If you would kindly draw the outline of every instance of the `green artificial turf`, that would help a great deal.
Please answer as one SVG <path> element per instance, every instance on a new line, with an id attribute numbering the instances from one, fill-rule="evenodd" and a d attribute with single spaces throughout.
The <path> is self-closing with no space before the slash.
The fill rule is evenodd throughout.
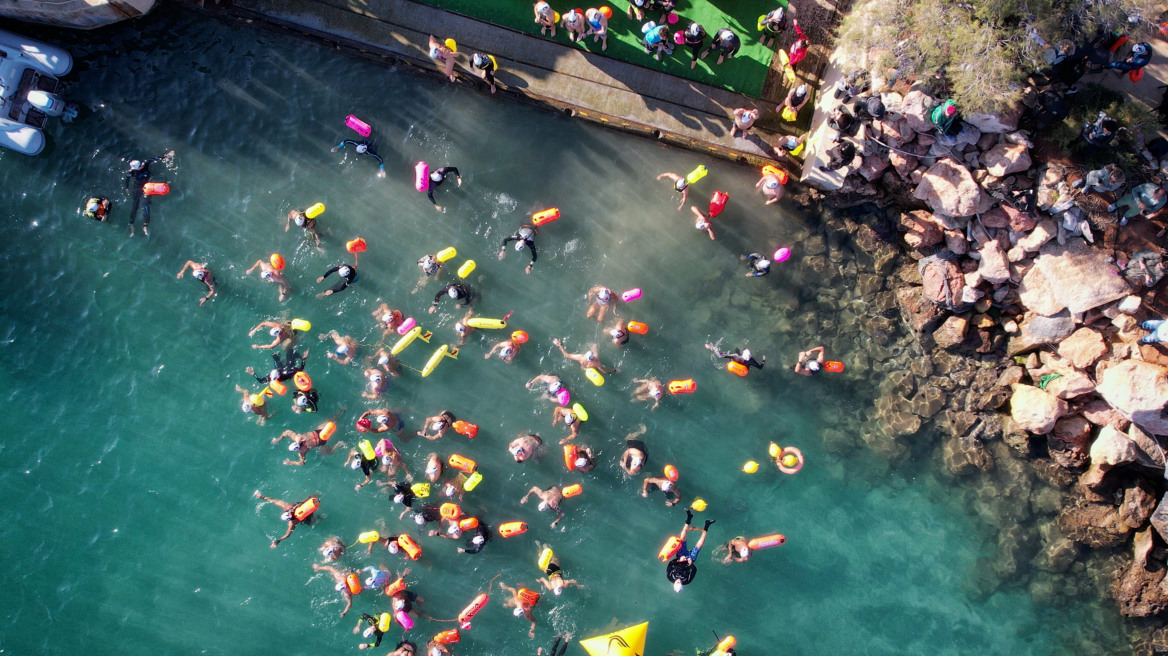
<path id="1" fill-rule="evenodd" d="M 614 14 L 609 21 L 608 49 L 602 53 L 600 43 L 593 43 L 590 35 L 579 47 L 623 61 L 667 72 L 680 77 L 715 86 L 756 98 L 760 96 L 775 47 L 763 47 L 758 43 L 757 18 L 779 5 L 773 0 L 723 0 L 719 2 L 704 0 L 681 0 L 678 4 L 679 21 L 669 27 L 674 31 L 683 30 L 692 20 L 701 23 L 711 37 L 719 28 L 729 27 L 739 35 L 743 45 L 737 55 L 717 66 L 715 52 L 698 62 L 696 69 L 690 70 L 690 50 L 683 46 L 675 46 L 673 56 L 666 55 L 661 63 L 645 53 L 641 43 L 641 23 L 627 17 L 628 2 L 624 0 L 608 0 Z M 533 0 L 419 0 L 427 4 L 534 35 L 539 35 L 539 27 L 534 21 Z M 573 6 L 565 0 L 549 0 L 551 7 L 562 14 Z M 571 46 L 566 31 L 558 24 L 555 41 Z M 792 29 L 788 26 L 787 32 L 778 39 L 783 46 L 789 45 Z M 647 14 L 645 20 L 657 20 L 661 14 Z M 581 9 L 601 6 L 593 3 L 576 6 Z"/>

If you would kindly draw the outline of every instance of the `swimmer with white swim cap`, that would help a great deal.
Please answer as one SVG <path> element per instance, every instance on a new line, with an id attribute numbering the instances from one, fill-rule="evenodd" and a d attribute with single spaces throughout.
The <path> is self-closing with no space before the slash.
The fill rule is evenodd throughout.
<path id="1" fill-rule="evenodd" d="M 526 249 L 531 253 L 531 260 L 525 269 L 525 273 L 530 274 L 537 259 L 537 252 L 535 246 L 534 237 L 539 232 L 536 226 L 529 224 L 523 224 L 518 231 L 507 237 L 503 240 L 498 256 L 498 260 L 503 260 L 506 255 L 506 250 L 508 243 L 515 242 L 514 250 L 519 251 Z"/>
<path id="2" fill-rule="evenodd" d="M 767 199 L 765 205 L 771 205 L 779 201 L 783 196 L 785 191 L 783 183 L 777 175 L 771 174 L 767 174 L 762 176 L 755 186 L 755 188 L 760 190 Z"/>
<path id="3" fill-rule="evenodd" d="M 575 580 L 564 578 L 564 574 L 562 569 L 560 560 L 558 556 L 553 555 L 547 566 L 543 571 L 547 578 L 538 580 L 545 588 L 556 596 L 560 596 L 565 588 L 573 586 L 580 588 L 584 587 Z M 537 553 L 542 553 L 545 548 L 549 548 L 537 541 L 535 543 Z"/>
<path id="4" fill-rule="evenodd" d="M 247 333 L 250 338 L 262 329 L 266 328 L 273 341 L 268 344 L 260 345 L 252 345 L 252 349 L 289 348 L 294 344 L 297 335 L 290 322 L 266 321 L 261 321 Z M 281 343 L 287 341 L 286 345 Z"/>
<path id="5" fill-rule="evenodd" d="M 336 330 L 330 330 L 329 332 L 318 335 L 319 341 L 333 340 L 334 346 L 333 350 L 326 352 L 326 356 L 335 361 L 341 365 L 347 365 L 353 362 L 358 352 L 359 344 L 355 339 L 349 336 L 340 335 Z"/>
<path id="6" fill-rule="evenodd" d="M 319 424 L 316 429 L 303 433 L 297 433 L 291 430 L 286 430 L 277 437 L 271 440 L 271 445 L 277 445 L 286 438 L 290 440 L 289 450 L 298 454 L 298 460 L 285 459 L 283 464 L 293 466 L 303 466 L 306 462 L 306 454 L 314 448 L 319 448 L 321 455 L 328 456 L 336 449 L 345 445 L 342 441 L 335 441 L 330 444 L 328 437 L 322 436 L 324 429 L 330 424 L 334 424 L 344 412 L 346 408 L 342 407 L 338 413 L 328 420 Z"/>
<path id="7" fill-rule="evenodd" d="M 456 418 L 451 412 L 444 410 L 437 415 L 425 418 L 422 429 L 416 434 L 429 440 L 436 440 L 443 436 L 448 429 L 452 426 Z"/>
<path id="8" fill-rule="evenodd" d="M 352 595 L 346 583 L 346 576 L 350 573 L 357 573 L 355 570 L 349 570 L 343 571 L 330 565 L 321 565 L 314 563 L 312 566 L 314 570 L 330 574 L 334 581 L 334 588 L 339 593 L 345 601 L 345 605 L 340 614 L 341 618 L 345 616 L 352 606 Z"/>
<path id="9" fill-rule="evenodd" d="M 321 246 L 320 235 L 316 228 L 316 219 L 308 217 L 304 211 L 293 209 L 286 215 L 285 232 L 289 231 L 290 228 L 293 223 L 303 229 L 305 236 L 311 238 L 315 247 L 318 251 L 323 252 Z"/>
<path id="10" fill-rule="evenodd" d="M 332 267 L 316 279 L 317 284 L 322 283 L 335 272 L 341 278 L 332 287 L 316 295 L 317 299 L 338 293 L 344 290 L 359 279 L 356 265 L 341 264 Z"/>
<path id="11" fill-rule="evenodd" d="M 559 349 L 564 357 L 568 359 L 576 362 L 584 369 L 588 369 L 593 368 L 600 372 L 605 374 L 614 373 L 619 373 L 619 369 L 611 369 L 604 366 L 598 359 L 598 346 L 594 344 L 586 352 L 577 354 L 570 353 L 563 347 L 560 339 L 556 338 L 552 340 L 554 345 Z"/>
<path id="12" fill-rule="evenodd" d="M 638 474 L 647 462 L 648 457 L 647 448 L 644 443 L 636 438 L 644 434 L 648 429 L 643 423 L 637 430 L 625 436 L 625 449 L 621 457 L 620 466 L 630 476 Z"/>
<path id="13" fill-rule="evenodd" d="M 238 385 L 235 386 L 236 391 L 242 394 L 242 404 L 241 409 L 246 414 L 254 414 L 257 418 L 256 422 L 258 426 L 263 426 L 269 416 L 268 403 L 264 402 L 257 404 L 252 402 L 256 400 L 264 400 L 263 394 L 254 394 Z"/>
<path id="14" fill-rule="evenodd" d="M 685 176 L 681 176 L 673 172 L 664 172 L 656 177 L 656 179 L 668 178 L 673 182 L 675 191 L 681 194 L 681 201 L 677 209 L 679 212 L 684 206 L 688 197 L 688 189 L 689 183 Z"/>
<path id="15" fill-rule="evenodd" d="M 508 451 L 517 463 L 522 463 L 534 456 L 539 448 L 542 444 L 542 439 L 537 435 L 530 433 L 525 434 L 521 434 L 508 445 Z"/>
<path id="16" fill-rule="evenodd" d="M 369 368 L 364 371 L 364 375 L 368 382 L 365 386 L 365 390 L 362 394 L 363 398 L 375 400 L 385 392 L 388 384 L 385 376 L 381 370 L 374 368 Z"/>
<path id="17" fill-rule="evenodd" d="M 401 311 L 391 308 L 384 302 L 369 314 L 377 321 L 383 332 L 382 339 L 386 340 L 395 332 L 403 320 L 404 317 Z"/>
<path id="18" fill-rule="evenodd" d="M 270 545 L 271 548 L 276 548 L 280 542 L 288 538 L 297 526 L 301 523 L 311 525 L 314 520 L 314 514 L 309 514 L 303 519 L 297 519 L 293 512 L 300 504 L 294 504 L 285 501 L 264 496 L 258 489 L 253 492 L 253 497 L 277 506 L 283 511 L 281 519 L 287 522 L 288 526 L 284 535 L 272 541 Z"/>
<path id="19" fill-rule="evenodd" d="M 588 318 L 595 318 L 598 323 L 603 323 L 604 318 L 609 306 L 614 304 L 617 297 L 614 291 L 604 286 L 597 285 L 591 288 L 587 293 L 586 298 L 590 304 L 586 316 Z"/>
<path id="20" fill-rule="evenodd" d="M 666 478 L 662 477 L 650 477 L 643 479 L 641 497 L 648 497 L 650 492 L 658 489 L 662 491 L 666 497 L 665 505 L 670 506 L 675 505 L 681 501 L 682 497 L 678 489 L 677 483 Z"/>
<path id="21" fill-rule="evenodd" d="M 552 426 L 555 426 L 562 421 L 566 427 L 570 430 L 570 435 L 560 440 L 559 444 L 564 444 L 575 439 L 578 436 L 581 422 L 573 410 L 567 407 L 558 406 L 553 409 Z"/>
<path id="22" fill-rule="evenodd" d="M 199 305 L 201 306 L 216 293 L 215 281 L 213 275 L 206 264 L 191 261 L 187 261 L 176 275 L 176 279 L 181 279 L 188 268 L 192 270 L 193 277 L 203 283 L 208 289 L 208 293 L 199 300 Z"/>
<path id="23" fill-rule="evenodd" d="M 634 377 L 633 382 L 639 385 L 632 391 L 632 400 L 640 402 L 653 401 L 651 411 L 656 409 L 664 395 L 666 388 L 661 380 L 655 378 L 643 379 Z"/>
<path id="24" fill-rule="evenodd" d="M 282 301 L 285 300 L 290 292 L 290 285 L 284 276 L 266 261 L 262 260 L 257 260 L 244 274 L 249 275 L 258 268 L 260 269 L 259 275 L 264 282 L 272 283 L 277 285 L 279 295 L 278 300 Z"/>
<path id="25" fill-rule="evenodd" d="M 532 613 L 533 604 L 529 603 L 520 597 L 519 589 L 524 587 L 521 583 L 517 588 L 513 588 L 504 583 L 500 582 L 500 588 L 507 592 L 512 596 L 504 601 L 504 607 L 514 608 L 513 613 L 516 617 L 523 617 L 531 622 L 531 626 L 528 634 L 529 638 L 533 638 L 536 626 L 536 621 Z"/>
<path id="26" fill-rule="evenodd" d="M 734 538 L 722 547 L 719 547 L 716 553 L 726 550 L 726 555 L 719 562 L 726 564 L 733 562 L 744 562 L 748 561 L 751 555 L 751 550 L 748 545 L 748 540 L 742 536 L 739 536 Z"/>
<path id="27" fill-rule="evenodd" d="M 811 376 L 821 371 L 825 360 L 825 347 L 821 345 L 799 353 L 794 369 L 796 373 L 807 376 Z"/>
<path id="28" fill-rule="evenodd" d="M 484 355 L 484 359 L 488 359 L 497 353 L 500 359 L 506 363 L 511 364 L 521 349 L 522 344 L 514 339 L 507 339 L 498 342 Z"/>
<path id="29" fill-rule="evenodd" d="M 459 308 L 471 304 L 471 291 L 469 287 L 461 283 L 449 283 L 440 290 L 435 296 L 432 304 L 428 311 L 431 314 L 437 311 L 438 305 L 443 298 L 448 298 L 455 302 L 455 307 Z"/>

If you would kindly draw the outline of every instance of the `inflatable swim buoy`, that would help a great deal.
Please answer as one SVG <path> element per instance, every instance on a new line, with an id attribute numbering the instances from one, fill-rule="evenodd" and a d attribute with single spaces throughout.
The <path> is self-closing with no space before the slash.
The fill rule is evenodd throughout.
<path id="1" fill-rule="evenodd" d="M 478 317 L 472 317 L 464 322 L 469 327 L 480 329 L 503 329 L 507 327 L 507 320 Z"/>
<path id="2" fill-rule="evenodd" d="M 569 498 L 578 495 L 582 492 L 582 485 L 578 483 L 571 485 L 566 487 L 562 489 L 562 494 L 565 498 Z"/>
<path id="3" fill-rule="evenodd" d="M 362 238 L 357 238 L 347 242 L 345 246 L 347 252 L 354 254 L 367 251 L 367 246 L 366 241 Z"/>
<path id="4" fill-rule="evenodd" d="M 759 465 L 756 461 L 747 461 L 742 468 L 743 472 L 750 474 L 757 473 Z"/>
<path id="5" fill-rule="evenodd" d="M 465 531 L 477 528 L 480 524 L 479 520 L 474 517 L 463 517 L 458 522 L 459 529 Z"/>
<path id="6" fill-rule="evenodd" d="M 590 656 L 638 656 L 645 653 L 645 644 L 648 625 L 648 621 L 640 624 L 607 634 L 586 639 L 580 641 L 581 646 L 585 648 Z"/>
<path id="7" fill-rule="evenodd" d="M 479 593 L 469 605 L 461 611 L 457 618 L 460 624 L 460 628 L 468 631 L 471 627 L 471 619 L 486 606 L 489 600 L 489 595 L 485 593 Z"/>
<path id="8" fill-rule="evenodd" d="M 603 375 L 595 368 L 585 368 L 585 374 L 589 381 L 593 383 L 596 386 L 603 386 L 605 381 Z"/>
<path id="9" fill-rule="evenodd" d="M 726 370 L 741 377 L 747 376 L 748 372 L 748 367 L 738 362 L 731 361 L 726 363 Z"/>
<path id="10" fill-rule="evenodd" d="M 430 494 L 430 484 L 427 482 L 413 483 L 410 488 L 412 493 L 419 498 L 427 498 Z"/>
<path id="11" fill-rule="evenodd" d="M 569 471 L 573 471 L 577 468 L 575 462 L 578 456 L 578 447 L 574 444 L 567 444 L 563 446 L 563 454 L 565 467 Z"/>
<path id="12" fill-rule="evenodd" d="M 673 33 L 673 40 L 676 45 L 683 45 L 685 42 L 685 34 L 683 30 L 678 30 Z"/>
<path id="13" fill-rule="evenodd" d="M 635 288 L 622 292 L 621 296 L 621 300 L 625 302 L 629 302 L 640 299 L 642 295 L 642 290 L 639 288 Z"/>
<path id="14" fill-rule="evenodd" d="M 463 485 L 464 491 L 473 491 L 483 479 L 482 473 L 475 471 L 467 478 Z"/>
<path id="15" fill-rule="evenodd" d="M 405 631 L 411 630 L 414 626 L 414 620 L 404 610 L 400 610 L 395 613 L 395 618 L 402 626 Z"/>
<path id="16" fill-rule="evenodd" d="M 1129 71 L 1128 76 L 1133 83 L 1138 82 L 1144 77 L 1144 69 L 1142 68 Z"/>
<path id="17" fill-rule="evenodd" d="M 554 556 L 553 550 L 550 547 L 544 546 L 537 560 L 537 566 L 541 572 L 546 572 Z"/>
<path id="18" fill-rule="evenodd" d="M 412 317 L 408 317 L 400 323 L 396 330 L 397 334 L 404 336 L 406 334 L 416 326 L 416 320 Z"/>
<path id="19" fill-rule="evenodd" d="M 285 261 L 281 254 L 277 253 L 270 254 L 269 262 L 274 269 L 278 271 L 282 271 L 285 267 Z"/>
<path id="20" fill-rule="evenodd" d="M 380 538 L 379 532 L 375 530 L 369 531 L 359 534 L 357 541 L 359 543 L 366 544 L 378 541 Z"/>
<path id="21" fill-rule="evenodd" d="M 659 552 L 658 557 L 659 561 L 665 562 L 673 558 L 673 557 L 681 547 L 681 540 L 676 536 L 670 536 L 662 548 Z"/>
<path id="22" fill-rule="evenodd" d="M 456 504 L 448 502 L 442 504 L 440 507 L 440 514 L 442 518 L 449 520 L 454 521 L 460 518 L 462 512 L 460 507 Z"/>
<path id="23" fill-rule="evenodd" d="M 517 592 L 517 596 L 522 603 L 530 607 L 538 603 L 540 598 L 540 594 L 525 588 L 520 588 Z"/>
<path id="24" fill-rule="evenodd" d="M 362 584 L 357 574 L 353 573 L 349 573 L 345 578 L 345 584 L 348 590 L 352 594 L 358 594 L 363 591 Z"/>
<path id="25" fill-rule="evenodd" d="M 432 334 L 429 330 L 423 334 L 421 326 L 415 326 L 408 330 L 405 335 L 394 344 L 390 351 L 392 355 L 398 355 L 416 339 L 420 339 L 424 342 L 428 343 Z M 411 322 L 412 318 L 406 320 Z"/>
<path id="26" fill-rule="evenodd" d="M 305 371 L 297 371 L 293 377 L 294 383 L 298 390 L 307 392 L 308 390 L 312 389 L 312 383 L 311 379 Z"/>
<path id="27" fill-rule="evenodd" d="M 700 498 L 696 498 L 691 505 L 691 509 L 697 512 L 703 512 L 708 506 L 706 501 Z"/>
<path id="28" fill-rule="evenodd" d="M 560 218 L 560 212 L 559 208 L 551 208 L 536 213 L 532 215 L 532 224 L 538 227 L 555 221 Z"/>
<path id="29" fill-rule="evenodd" d="M 572 405 L 572 411 L 580 421 L 585 422 L 589 420 L 589 416 L 587 412 L 582 405 L 577 402 Z"/>
<path id="30" fill-rule="evenodd" d="M 464 457 L 458 454 L 453 454 L 448 458 L 448 463 L 451 467 L 468 474 L 473 473 L 477 467 L 477 463 L 473 460 Z"/>
<path id="31" fill-rule="evenodd" d="M 326 209 L 326 204 L 319 202 L 317 202 L 305 210 L 305 216 L 310 219 L 314 219 L 321 215 Z"/>
<path id="32" fill-rule="evenodd" d="M 435 258 L 438 262 L 443 263 L 457 256 L 457 251 L 455 247 L 451 246 L 443 249 L 436 254 Z"/>
<path id="33" fill-rule="evenodd" d="M 420 373 L 422 377 L 428 377 L 433 371 L 444 357 L 449 357 L 456 360 L 460 349 L 450 347 L 444 344 L 434 352 Z"/>
<path id="34" fill-rule="evenodd" d="M 836 373 L 840 373 L 844 371 L 845 366 L 842 362 L 834 361 L 825 361 L 823 367 L 825 371 Z"/>
<path id="35" fill-rule="evenodd" d="M 798 448 L 788 446 L 781 451 L 776 463 L 780 471 L 786 474 L 794 474 L 801 470 L 804 464 L 804 456 Z"/>
<path id="36" fill-rule="evenodd" d="M 336 424 L 331 421 L 326 423 L 324 427 L 319 432 L 319 436 L 322 442 L 327 442 L 336 431 Z"/>
<path id="37" fill-rule="evenodd" d="M 456 41 L 452 38 L 446 38 L 443 44 L 453 52 L 457 53 L 457 45 Z"/>
<path id="38" fill-rule="evenodd" d="M 781 247 L 775 251 L 773 255 L 774 262 L 783 262 L 789 259 L 792 253 L 790 249 L 786 247 Z"/>
<path id="39" fill-rule="evenodd" d="M 168 183 L 154 182 L 149 182 L 144 184 L 143 189 L 143 196 L 156 196 L 167 195 L 170 190 Z"/>
<path id="40" fill-rule="evenodd" d="M 728 652 L 736 645 L 736 639 L 732 636 L 728 636 L 719 642 L 711 656 L 727 656 Z"/>
<path id="41" fill-rule="evenodd" d="M 371 127 L 366 123 L 354 115 L 351 114 L 346 117 L 346 126 L 352 129 L 362 136 L 368 138 L 371 134 Z"/>
<path id="42" fill-rule="evenodd" d="M 393 619 L 389 612 L 383 612 L 378 617 L 377 627 L 379 632 L 386 633 L 392 626 Z"/>
<path id="43" fill-rule="evenodd" d="M 750 539 L 747 543 L 748 548 L 752 550 L 759 550 L 781 545 L 785 543 L 785 536 L 781 534 L 772 535 Z"/>
<path id="44" fill-rule="evenodd" d="M 419 192 L 426 192 L 429 188 L 429 167 L 427 163 L 423 161 L 419 161 L 415 166 L 416 179 L 415 182 L 415 189 Z"/>
<path id="45" fill-rule="evenodd" d="M 402 533 L 398 536 L 397 541 L 400 548 L 406 552 L 408 557 L 412 560 L 418 560 L 422 552 L 421 547 L 407 534 Z"/>
<path id="46" fill-rule="evenodd" d="M 610 19 L 613 13 L 611 7 L 606 5 L 600 7 L 598 11 L 602 15 L 607 19 Z"/>
<path id="47" fill-rule="evenodd" d="M 700 165 L 688 174 L 687 174 L 685 179 L 688 184 L 693 184 L 705 177 L 708 173 L 708 172 L 704 165 Z"/>
<path id="48" fill-rule="evenodd" d="M 512 332 L 511 337 L 512 341 L 518 344 L 522 344 L 527 342 L 529 340 L 529 336 L 527 332 L 521 330 L 517 330 Z"/>
<path id="49" fill-rule="evenodd" d="M 460 634 L 458 629 L 452 629 L 450 630 L 443 631 L 433 636 L 433 641 L 440 644 L 448 644 L 460 642 Z"/>
<path id="50" fill-rule="evenodd" d="M 457 271 L 457 275 L 461 278 L 466 278 L 475 270 L 476 264 L 474 260 L 466 260 Z"/>
<path id="51" fill-rule="evenodd" d="M 452 425 L 456 433 L 466 436 L 470 439 L 474 439 L 477 435 L 479 428 L 477 425 L 461 420 L 457 420 Z"/>
<path id="52" fill-rule="evenodd" d="M 388 439 L 383 438 L 375 444 L 374 449 L 375 454 L 379 457 L 384 457 L 392 453 L 397 452 Z"/>
<path id="53" fill-rule="evenodd" d="M 365 460 L 375 460 L 377 456 L 370 441 L 366 439 L 360 441 L 358 444 L 358 449 Z"/>
<path id="54" fill-rule="evenodd" d="M 287 387 L 281 382 L 277 380 L 273 380 L 269 382 L 269 385 L 267 386 L 277 394 L 282 396 L 287 393 Z"/>
<path id="55" fill-rule="evenodd" d="M 301 332 L 307 332 L 311 330 L 312 324 L 308 321 L 301 319 L 293 319 L 290 323 L 291 327 L 295 330 Z"/>
<path id="56" fill-rule="evenodd" d="M 403 591 L 407 588 L 404 578 L 399 577 L 396 581 L 386 586 L 385 593 L 387 596 L 391 596 Z"/>
<path id="57" fill-rule="evenodd" d="M 630 320 L 627 324 L 626 327 L 628 331 L 641 335 L 646 335 L 648 331 L 648 327 L 645 323 Z"/>
<path id="58" fill-rule="evenodd" d="M 686 379 L 684 380 L 677 380 L 671 381 L 668 385 L 668 389 L 671 394 L 684 394 L 693 393 L 697 388 L 696 382 L 692 379 Z"/>
<path id="59" fill-rule="evenodd" d="M 527 528 L 527 524 L 521 521 L 511 521 L 503 524 L 499 526 L 499 534 L 504 538 L 512 537 L 526 532 Z"/>
<path id="60" fill-rule="evenodd" d="M 311 497 L 294 508 L 292 512 L 294 518 L 298 521 L 303 521 L 309 517 L 319 509 L 320 504 L 319 499 L 315 497 Z"/>
<path id="61" fill-rule="evenodd" d="M 715 218 L 722 212 L 730 196 L 725 191 L 715 191 L 712 196 L 708 208 L 710 218 Z"/>
<path id="62" fill-rule="evenodd" d="M 788 174 L 774 165 L 768 164 L 763 166 L 761 171 L 764 176 L 768 175 L 772 175 L 778 178 L 780 184 L 786 184 L 788 180 Z"/>
<path id="63" fill-rule="evenodd" d="M 670 464 L 666 464 L 664 468 L 663 472 L 666 478 L 672 482 L 676 482 L 679 478 L 679 473 L 676 467 Z"/>

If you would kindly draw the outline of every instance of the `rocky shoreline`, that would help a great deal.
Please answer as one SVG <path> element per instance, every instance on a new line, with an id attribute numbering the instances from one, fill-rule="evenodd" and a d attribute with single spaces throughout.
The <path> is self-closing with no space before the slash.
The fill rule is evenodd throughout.
<path id="1" fill-rule="evenodd" d="M 1116 219 L 1105 211 L 1106 200 L 1075 193 L 1072 184 L 1082 173 L 1062 164 L 1035 161 L 1030 134 L 1017 128 L 1020 114 L 970 116 L 960 132 L 942 142 L 928 116 L 939 101 L 917 90 L 881 93 L 888 114 L 871 122 L 842 188 L 820 199 L 833 208 L 880 207 L 896 230 L 889 236 L 861 223 L 850 225 L 859 249 L 873 255 L 874 270 L 856 277 L 857 288 L 881 288 L 864 275 L 886 276 L 900 314 L 921 356 L 884 377 L 862 441 L 891 462 L 906 457 L 913 436 L 932 433 L 946 436 L 939 449 L 948 473 L 980 482 L 970 500 L 980 519 L 1000 529 L 997 553 L 987 564 L 999 584 L 1024 587 L 1039 600 L 1070 596 L 1086 574 L 1095 577 L 1095 587 L 1114 598 L 1121 614 L 1134 619 L 1136 653 L 1157 653 L 1168 648 L 1168 566 L 1168 500 L 1164 499 L 1166 457 L 1160 436 L 1168 435 L 1168 359 L 1154 346 L 1140 344 L 1140 321 L 1150 317 L 1134 285 L 1095 238 L 1115 244 Z M 1036 201 L 1028 212 L 1011 199 L 1029 193 Z M 1018 581 L 1020 566 L 1030 564 L 1036 573 Z"/>

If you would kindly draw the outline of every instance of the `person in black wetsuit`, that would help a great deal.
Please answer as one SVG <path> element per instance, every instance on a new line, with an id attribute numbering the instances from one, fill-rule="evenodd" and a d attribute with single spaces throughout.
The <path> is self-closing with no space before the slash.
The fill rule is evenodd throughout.
<path id="1" fill-rule="evenodd" d="M 719 54 L 717 64 L 723 63 L 724 59 L 734 57 L 737 53 L 741 46 L 741 42 L 740 37 L 728 28 L 723 28 L 716 32 L 709 47 L 701 54 L 700 58 L 704 60 L 711 52 L 716 50 Z"/>
<path id="2" fill-rule="evenodd" d="M 750 349 L 741 350 L 737 349 L 731 352 L 724 352 L 719 349 L 712 343 L 706 343 L 705 347 L 714 353 L 720 358 L 727 359 L 747 367 L 754 367 L 761 370 L 765 363 L 767 357 L 763 356 L 761 362 L 753 358 Z"/>
<path id="3" fill-rule="evenodd" d="M 358 154 L 366 154 L 371 156 L 377 160 L 379 164 L 379 170 L 376 177 L 382 178 L 386 177 L 384 166 L 384 160 L 375 151 L 372 144 L 365 140 L 359 142 L 352 140 L 344 140 L 330 150 L 334 153 L 347 145 L 353 145 Z"/>
<path id="4" fill-rule="evenodd" d="M 358 279 L 357 269 L 355 265 L 347 265 L 343 264 L 332 267 L 316 280 L 317 283 L 322 283 L 329 276 L 335 273 L 339 275 L 341 279 L 329 289 L 316 295 L 319 298 L 341 292 Z"/>
<path id="5" fill-rule="evenodd" d="M 690 526 L 693 516 L 691 510 L 686 510 L 687 519 L 678 537 L 681 541 L 681 546 L 674 558 L 667 564 L 666 573 L 667 577 L 673 584 L 673 589 L 677 592 L 681 592 L 682 588 L 692 582 L 697 572 L 695 561 L 705 541 L 708 529 L 717 520 L 706 520 L 705 525 L 701 530 Z M 700 530 L 701 535 L 697 543 L 692 548 L 687 545 L 686 536 L 688 532 Z"/>
<path id="6" fill-rule="evenodd" d="M 498 260 L 503 260 L 506 255 L 506 250 L 507 244 L 513 241 L 516 242 L 515 247 L 515 251 L 521 251 L 525 248 L 529 248 L 531 255 L 531 260 L 525 269 L 526 274 L 530 274 L 537 259 L 537 253 L 534 241 L 534 237 L 538 232 L 538 228 L 533 225 L 527 224 L 523 224 L 520 229 L 503 240 L 498 256 Z"/>
<path id="7" fill-rule="evenodd" d="M 433 313 L 437 311 L 438 305 L 443 297 L 448 297 L 456 302 L 456 307 L 462 307 L 471 303 L 471 291 L 467 286 L 460 283 L 450 283 L 445 286 L 437 293 L 431 306 L 428 310 L 428 313 Z"/>
<path id="8" fill-rule="evenodd" d="M 496 65 L 493 59 L 488 55 L 480 53 L 474 53 L 471 58 L 472 70 L 477 75 L 486 81 L 493 95 L 496 91 L 494 73 L 496 69 Z"/>
<path id="9" fill-rule="evenodd" d="M 566 637 L 557 635 L 557 636 L 547 656 L 563 656 L 570 642 L 570 636 Z M 537 649 L 537 656 L 543 656 L 544 652 L 543 646 Z M 557 648 L 559 649 L 557 654 Z"/>
<path id="10" fill-rule="evenodd" d="M 292 378 L 298 372 L 304 369 L 308 352 L 300 354 L 295 351 L 294 345 L 290 345 L 286 352 L 282 363 L 279 353 L 271 353 L 275 366 L 266 377 L 261 377 L 255 374 L 254 368 L 249 366 L 244 370 L 249 374 L 253 375 L 258 383 L 264 384 L 274 381 L 284 381 Z"/>
<path id="11" fill-rule="evenodd" d="M 381 643 L 385 632 L 379 629 L 379 618 L 365 613 L 362 613 L 356 627 L 354 628 L 353 633 L 360 631 L 362 622 L 368 623 L 369 627 L 365 630 L 363 634 L 365 638 L 373 638 L 375 642 L 359 644 L 359 649 L 370 649 L 378 647 Z"/>
<path id="12" fill-rule="evenodd" d="M 470 531 L 462 533 L 467 538 L 465 548 L 458 548 L 458 553 L 471 554 L 476 554 L 480 552 L 484 549 L 486 544 L 492 537 L 490 530 L 485 523 L 480 522 L 478 527 Z"/>
<path id="13" fill-rule="evenodd" d="M 151 178 L 150 165 L 173 155 L 175 151 L 171 150 L 162 156 L 150 158 L 145 160 L 132 160 L 129 165 L 129 170 L 126 174 L 124 181 L 124 189 L 130 189 L 132 184 L 132 205 L 129 222 L 130 228 L 130 237 L 134 234 L 134 225 L 140 204 L 143 212 L 143 234 L 148 236 L 148 228 L 150 221 L 150 197 L 144 194 L 144 186 Z"/>
<path id="14" fill-rule="evenodd" d="M 447 175 L 454 175 L 457 183 L 460 188 L 462 181 L 457 167 L 448 166 L 429 171 L 429 186 L 427 190 L 427 196 L 434 205 L 436 210 L 440 212 L 444 211 L 443 207 L 438 205 L 434 196 L 434 192 L 445 180 Z"/>
<path id="15" fill-rule="evenodd" d="M 319 395 L 318 391 L 314 387 L 306 391 L 297 390 L 292 394 L 293 400 L 292 410 L 297 413 L 304 412 L 314 413 L 318 411 Z"/>

